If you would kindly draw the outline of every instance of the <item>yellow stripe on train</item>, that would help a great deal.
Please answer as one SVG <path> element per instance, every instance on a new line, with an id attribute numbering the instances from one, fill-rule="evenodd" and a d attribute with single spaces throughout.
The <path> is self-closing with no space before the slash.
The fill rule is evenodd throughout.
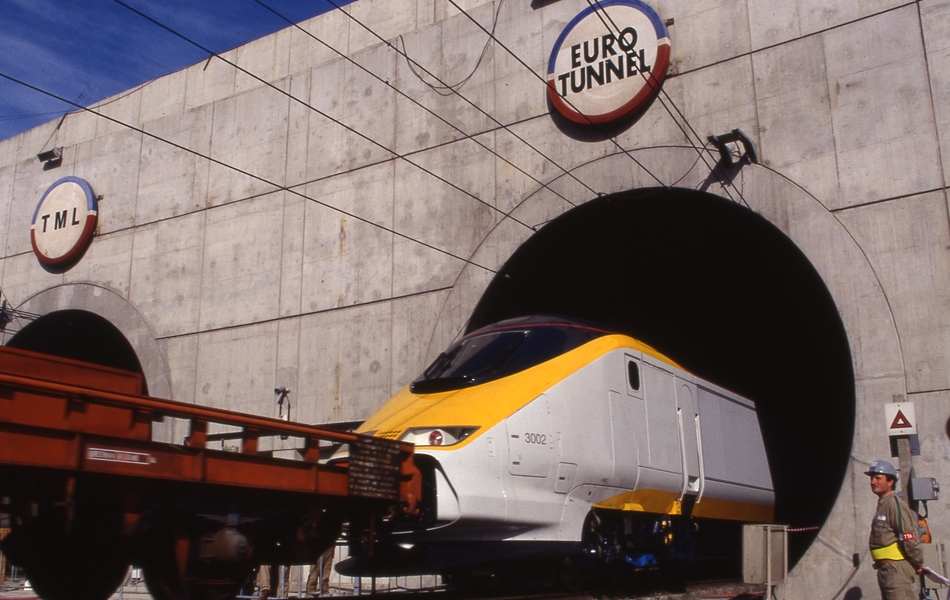
<path id="1" fill-rule="evenodd" d="M 622 348 L 638 351 L 677 368 L 681 367 L 649 346 L 627 336 L 614 334 L 598 338 L 562 355 L 513 375 L 481 384 L 450 391 L 428 394 L 413 394 L 407 385 L 358 428 L 356 432 L 386 432 L 386 438 L 397 439 L 411 427 L 476 426 L 480 429 L 460 443 L 445 448 L 431 447 L 435 451 L 452 451 L 459 450 L 493 426 L 506 419 L 556 384 L 610 351 Z"/>
<path id="2" fill-rule="evenodd" d="M 606 499 L 594 505 L 596 508 L 670 515 L 682 515 L 682 504 L 677 493 L 661 490 L 641 489 L 627 492 Z M 693 517 L 768 523 L 774 519 L 774 506 L 705 497 L 695 504 L 691 513 Z"/>

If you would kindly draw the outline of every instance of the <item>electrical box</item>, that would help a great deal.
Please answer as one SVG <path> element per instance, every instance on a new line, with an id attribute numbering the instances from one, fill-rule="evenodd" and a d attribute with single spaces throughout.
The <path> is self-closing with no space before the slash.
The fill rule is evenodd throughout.
<path id="1" fill-rule="evenodd" d="M 786 525 L 759 524 L 743 525 L 743 583 L 760 584 L 766 584 L 770 587 L 786 581 L 788 569 L 787 552 L 787 540 L 788 534 Z"/>
<path id="2" fill-rule="evenodd" d="M 910 496 L 913 501 L 935 501 L 938 499 L 939 485 L 933 477 L 920 477 L 911 479 L 909 489 Z"/>

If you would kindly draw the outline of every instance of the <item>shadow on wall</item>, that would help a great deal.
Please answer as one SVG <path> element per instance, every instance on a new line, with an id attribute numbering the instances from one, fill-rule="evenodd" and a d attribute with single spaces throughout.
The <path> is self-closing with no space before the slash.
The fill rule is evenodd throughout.
<path id="1" fill-rule="evenodd" d="M 472 315 L 468 331 L 499 320 L 526 314 L 556 314 L 591 320 L 645 341 L 695 374 L 756 400 L 777 496 L 776 521 L 798 527 L 821 525 L 828 516 L 843 481 L 853 437 L 855 413 L 854 375 L 847 337 L 834 302 L 818 273 L 794 243 L 763 217 L 731 201 L 695 190 L 643 189 L 602 197 L 577 207 L 544 226 L 514 253 L 492 281 Z M 807 532 L 790 536 L 790 567 L 799 559 L 818 532 Z"/>

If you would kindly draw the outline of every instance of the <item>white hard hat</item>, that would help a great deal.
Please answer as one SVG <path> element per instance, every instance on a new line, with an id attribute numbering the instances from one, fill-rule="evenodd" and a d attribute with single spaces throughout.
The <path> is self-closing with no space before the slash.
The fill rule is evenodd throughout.
<path id="1" fill-rule="evenodd" d="M 865 473 L 865 475 L 872 476 L 876 474 L 883 474 L 892 477 L 896 480 L 898 479 L 898 475 L 894 466 L 889 462 L 882 460 L 878 460 L 873 462 Z"/>

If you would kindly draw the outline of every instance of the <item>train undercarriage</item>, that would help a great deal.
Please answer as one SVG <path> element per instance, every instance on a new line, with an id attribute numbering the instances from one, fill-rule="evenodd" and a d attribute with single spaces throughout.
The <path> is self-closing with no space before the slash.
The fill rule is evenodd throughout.
<path id="1" fill-rule="evenodd" d="M 574 591 L 612 585 L 633 580 L 671 590 L 679 588 L 692 579 L 708 577 L 710 573 L 738 577 L 741 548 L 741 523 L 601 509 L 592 509 L 586 520 L 580 541 L 424 541 L 424 533 L 379 531 L 372 555 L 361 554 L 359 548 L 351 548 L 350 558 L 335 567 L 346 576 L 377 577 L 434 574 L 441 575 L 450 588 L 473 589 L 524 585 L 554 587 Z"/>

